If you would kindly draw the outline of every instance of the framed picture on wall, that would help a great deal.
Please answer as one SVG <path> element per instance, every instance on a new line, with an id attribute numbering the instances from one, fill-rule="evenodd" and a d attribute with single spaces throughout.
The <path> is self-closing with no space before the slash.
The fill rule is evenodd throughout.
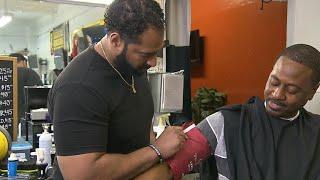
<path id="1" fill-rule="evenodd" d="M 69 50 L 69 23 L 67 22 L 64 23 L 54 28 L 50 33 L 50 40 L 51 54 L 57 50 L 61 48 L 66 49 L 64 50 Z"/>

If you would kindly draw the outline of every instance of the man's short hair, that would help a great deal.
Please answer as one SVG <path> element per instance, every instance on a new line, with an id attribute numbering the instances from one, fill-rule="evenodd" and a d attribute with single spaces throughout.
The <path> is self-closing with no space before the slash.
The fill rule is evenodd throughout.
<path id="1" fill-rule="evenodd" d="M 12 57 L 16 57 L 17 58 L 17 62 L 25 61 L 26 63 L 27 59 L 21 54 L 19 53 L 13 53 L 8 56 Z"/>
<path id="2" fill-rule="evenodd" d="M 152 27 L 161 32 L 164 31 L 164 15 L 163 11 L 160 6 L 156 1 L 152 0 L 115 0 L 107 9 L 105 15 L 104 14 L 105 19 L 104 19 L 106 26 L 107 32 L 116 32 L 120 34 L 120 36 L 126 40 L 130 40 L 135 42 L 138 40 L 138 36 L 142 34 L 144 31 L 150 27 Z"/>
<path id="3" fill-rule="evenodd" d="M 320 52 L 315 48 L 309 45 L 305 44 L 295 44 L 283 50 L 279 57 L 283 56 L 286 57 L 291 60 L 297 62 L 306 66 L 313 70 L 313 74 L 312 81 L 315 85 L 319 84 L 320 80 Z"/>

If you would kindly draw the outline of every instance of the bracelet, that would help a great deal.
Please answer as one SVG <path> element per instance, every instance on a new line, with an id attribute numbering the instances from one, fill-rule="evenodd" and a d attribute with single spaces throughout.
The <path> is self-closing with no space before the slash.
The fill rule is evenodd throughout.
<path id="1" fill-rule="evenodd" d="M 148 146 L 153 149 L 156 153 L 159 159 L 160 163 L 164 162 L 163 161 L 163 158 L 158 148 L 152 144 L 148 145 Z"/>

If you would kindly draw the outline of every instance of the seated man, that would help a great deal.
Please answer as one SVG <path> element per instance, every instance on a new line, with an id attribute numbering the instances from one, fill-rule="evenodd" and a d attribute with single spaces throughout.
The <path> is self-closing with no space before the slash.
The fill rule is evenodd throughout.
<path id="1" fill-rule="evenodd" d="M 38 86 L 43 85 L 39 75 L 32 69 L 27 67 L 27 60 L 22 54 L 18 53 L 13 53 L 8 56 L 17 58 L 17 62 L 18 80 L 18 101 L 19 121 L 20 123 L 20 119 L 25 117 L 26 103 L 25 97 L 24 86 L 33 86 L 37 85 Z"/>
<path id="2" fill-rule="evenodd" d="M 174 179 L 179 179 L 183 173 L 188 173 L 192 168 L 203 160 L 211 156 L 215 158 L 215 164 L 209 164 L 217 167 L 217 172 L 216 177 L 206 178 L 224 180 L 232 179 L 245 180 L 317 180 L 320 176 L 320 116 L 310 113 L 303 108 L 307 101 L 312 99 L 316 91 L 319 87 L 320 75 L 320 52 L 311 46 L 303 44 L 297 44 L 287 48 L 280 54 L 266 83 L 264 94 L 264 100 L 261 100 L 257 97 L 251 98 L 247 103 L 240 105 L 227 106 L 222 108 L 217 112 L 209 116 L 194 128 L 198 132 L 188 135 L 189 139 L 185 143 L 182 149 L 172 158 L 166 161 L 171 168 L 171 173 L 164 165 L 152 169 L 138 178 L 144 178 L 158 173 L 170 178 L 172 172 Z"/>

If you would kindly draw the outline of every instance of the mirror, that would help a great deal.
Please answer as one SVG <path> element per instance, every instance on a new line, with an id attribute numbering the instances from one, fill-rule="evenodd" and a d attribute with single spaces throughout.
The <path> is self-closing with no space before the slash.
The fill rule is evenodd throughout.
<path id="1" fill-rule="evenodd" d="M 15 52 L 19 52 L 28 57 L 28 66 L 38 72 L 45 84 L 52 84 L 52 77 L 49 81 L 49 74 L 56 73 L 54 70 L 61 70 L 72 57 L 72 53 L 79 52 L 85 48 L 96 39 L 88 37 L 88 34 L 82 33 L 82 28 L 86 28 L 101 24 L 104 18 L 105 6 L 101 5 L 85 3 L 81 5 L 72 1 L 62 4 L 62 1 L 54 1 L 61 3 L 53 3 L 54 0 L 0 0 L 0 17 L 4 16 L 10 16 L 12 21 L 0 28 L 0 55 L 7 55 Z M 2 22 L 0 21 L 0 27 Z"/>

